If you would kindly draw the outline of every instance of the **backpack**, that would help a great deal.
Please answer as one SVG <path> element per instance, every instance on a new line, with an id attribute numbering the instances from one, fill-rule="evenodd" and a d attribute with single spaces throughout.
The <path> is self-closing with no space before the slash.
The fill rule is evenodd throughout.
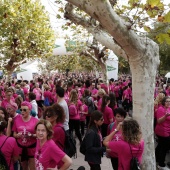
<path id="1" fill-rule="evenodd" d="M 45 97 L 44 102 L 45 107 L 46 106 L 50 106 L 50 103 L 48 97 Z"/>
<path id="2" fill-rule="evenodd" d="M 64 131 L 65 133 L 65 140 L 64 147 L 64 151 L 70 158 L 74 156 L 76 159 L 77 155 L 76 144 L 76 140 L 68 133 L 70 132 L 66 132 L 64 128 L 60 126 Z"/>
<path id="3" fill-rule="evenodd" d="M 68 109 L 69 107 L 69 115 L 73 116 L 77 114 L 77 109 L 75 104 L 70 104 L 72 105 L 69 105 Z"/>
<path id="4" fill-rule="evenodd" d="M 89 132 L 93 130 L 90 130 L 92 129 L 88 130 L 82 141 L 80 147 L 80 151 L 79 149 L 80 153 L 82 153 L 84 156 L 86 152 L 86 144 L 87 134 L 91 133 Z"/>
<path id="5" fill-rule="evenodd" d="M 142 169 L 140 168 L 140 164 L 138 158 L 135 156 L 133 156 L 132 151 L 130 144 L 129 145 L 132 157 L 130 161 L 130 170 L 138 170 Z M 140 146 L 139 149 L 136 155 L 137 155 L 140 149 Z"/>
<path id="6" fill-rule="evenodd" d="M 109 135 L 110 134 L 112 129 L 114 125 L 114 122 L 113 122 L 108 125 L 107 134 Z"/>
<path id="7" fill-rule="evenodd" d="M 8 138 L 8 136 L 3 143 L 0 148 L 0 170 L 9 170 L 9 167 L 5 157 L 1 150 L 3 146 Z"/>
<path id="8" fill-rule="evenodd" d="M 88 107 L 88 114 L 90 114 L 94 111 L 96 110 L 95 107 L 92 97 L 88 96 L 85 98 L 85 103 Z"/>

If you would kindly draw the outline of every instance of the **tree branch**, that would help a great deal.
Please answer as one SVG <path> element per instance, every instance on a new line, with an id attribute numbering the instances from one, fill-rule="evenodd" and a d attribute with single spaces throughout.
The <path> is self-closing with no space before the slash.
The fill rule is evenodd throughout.
<path id="1" fill-rule="evenodd" d="M 120 56 L 126 59 L 127 59 L 127 56 L 122 48 L 117 44 L 115 42 L 111 36 L 99 25 L 95 27 L 93 26 L 89 20 L 85 19 L 84 19 L 79 15 L 74 12 L 74 6 L 72 4 L 68 3 L 67 2 L 65 9 L 65 18 L 70 20 L 77 25 L 77 24 L 82 26 L 87 29 L 87 31 L 93 35 L 97 41 L 101 42 L 102 44 L 103 45 L 110 49 L 118 56 Z M 104 37 L 106 38 L 103 38 Z"/>

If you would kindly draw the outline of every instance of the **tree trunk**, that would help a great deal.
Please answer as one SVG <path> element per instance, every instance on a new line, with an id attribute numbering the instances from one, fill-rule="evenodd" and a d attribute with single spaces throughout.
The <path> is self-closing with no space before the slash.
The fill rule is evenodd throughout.
<path id="1" fill-rule="evenodd" d="M 159 55 L 158 46 L 153 44 L 149 44 L 151 45 L 146 48 L 147 49 L 143 57 L 137 60 L 129 59 L 130 66 L 132 74 L 133 104 L 133 116 L 139 123 L 141 125 L 143 137 L 145 142 L 145 148 L 144 152 L 143 159 L 142 169 L 147 170 L 154 170 L 156 169 L 155 165 L 155 152 L 153 130 L 153 120 L 154 114 L 153 116 L 154 110 L 153 112 L 154 106 L 154 95 L 155 79 L 157 68 L 159 61 Z M 154 48 L 154 50 L 151 49 Z"/>
<path id="2" fill-rule="evenodd" d="M 158 45 L 151 40 L 146 37 L 140 36 L 130 29 L 129 28 L 130 23 L 128 23 L 121 19 L 115 12 L 111 5 L 109 0 L 66 0 L 84 11 L 94 19 L 96 19 L 99 23 L 98 30 L 106 31 L 110 37 L 114 39 L 116 44 L 123 50 L 123 52 L 118 49 L 120 48 L 114 48 L 115 44 L 111 42 L 109 47 L 107 42 L 108 38 L 102 34 L 96 38 L 103 45 L 111 49 L 115 53 L 120 55 L 117 56 L 127 57 L 129 62 L 132 74 L 133 101 L 133 114 L 134 118 L 138 121 L 141 126 L 144 140 L 145 140 L 145 148 L 143 158 L 143 170 L 155 170 L 155 154 L 153 132 L 153 113 L 154 95 L 155 79 L 158 63 L 159 65 L 159 52 Z M 76 22 L 83 26 L 89 31 L 87 24 Z M 91 32 L 95 37 L 97 35 L 91 31 Z M 99 31 L 96 31 L 97 34 Z"/>
<path id="3" fill-rule="evenodd" d="M 11 82 L 12 80 L 12 75 L 13 71 L 9 70 L 11 71 L 7 71 L 6 82 Z"/>

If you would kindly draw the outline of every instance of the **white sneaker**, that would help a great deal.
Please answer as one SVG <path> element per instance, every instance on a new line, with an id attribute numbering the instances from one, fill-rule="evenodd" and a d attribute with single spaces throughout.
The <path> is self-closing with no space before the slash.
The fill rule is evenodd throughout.
<path id="1" fill-rule="evenodd" d="M 157 168 L 160 170 L 169 170 L 169 168 L 165 166 L 166 167 L 162 167 L 158 165 Z"/>

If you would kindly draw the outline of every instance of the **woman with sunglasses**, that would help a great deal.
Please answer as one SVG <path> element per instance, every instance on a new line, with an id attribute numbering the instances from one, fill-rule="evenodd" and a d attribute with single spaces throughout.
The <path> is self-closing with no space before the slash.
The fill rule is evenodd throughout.
<path id="1" fill-rule="evenodd" d="M 101 157 L 102 157 L 104 152 L 106 152 L 106 148 L 104 147 L 102 147 L 102 136 L 100 131 L 100 127 L 103 123 L 103 115 L 100 111 L 96 110 L 97 111 L 92 112 L 88 130 L 85 136 L 85 145 L 86 149 L 85 154 L 85 161 L 87 161 L 90 167 L 90 170 L 101 170 L 100 163 L 101 165 Z"/>
<path id="2" fill-rule="evenodd" d="M 35 128 L 37 137 L 38 138 L 36 148 L 35 156 L 36 168 L 37 170 L 41 169 L 48 170 L 48 169 L 53 170 L 57 170 L 57 169 L 61 170 L 65 170 L 69 168 L 72 163 L 72 162 L 71 158 L 64 153 L 55 143 L 52 139 L 52 133 L 53 135 L 52 127 L 51 123 L 49 121 L 45 120 L 40 120 L 37 124 Z M 58 166 L 61 161 L 62 161 L 62 165 Z"/>
<path id="3" fill-rule="evenodd" d="M 35 164 L 34 157 L 36 144 L 36 140 L 35 127 L 38 121 L 38 119 L 34 117 L 32 117 L 30 113 L 32 109 L 32 106 L 30 102 L 25 101 L 21 103 L 21 115 L 16 118 L 18 119 L 15 119 L 14 124 L 12 128 L 13 133 L 14 131 L 14 136 L 16 139 L 17 143 L 19 147 L 19 151 L 21 156 L 21 165 L 23 169 L 24 170 L 29 170 L 27 169 L 35 170 Z"/>
<path id="4" fill-rule="evenodd" d="M 64 150 L 65 136 L 65 132 L 63 128 L 63 124 L 65 120 L 65 117 L 64 110 L 60 105 L 56 103 L 51 106 L 46 108 L 44 112 L 44 119 L 48 120 L 52 125 L 53 129 L 53 138 L 52 138 L 57 145 L 61 150 Z"/>

